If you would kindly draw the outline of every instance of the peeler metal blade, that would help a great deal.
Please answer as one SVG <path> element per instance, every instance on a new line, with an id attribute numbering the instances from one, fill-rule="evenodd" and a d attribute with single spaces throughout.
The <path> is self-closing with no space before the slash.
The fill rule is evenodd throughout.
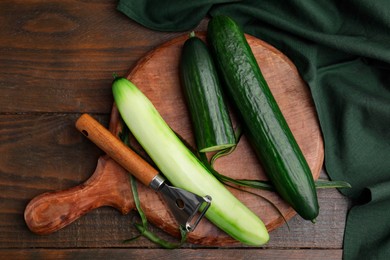
<path id="1" fill-rule="evenodd" d="M 184 227 L 187 232 L 191 232 L 194 231 L 198 224 L 205 214 L 210 206 L 212 198 L 208 195 L 204 197 L 198 195 L 180 188 L 174 187 L 167 184 L 164 179 L 161 175 L 157 175 L 150 184 L 150 187 L 161 193 L 179 224 L 180 226 Z"/>

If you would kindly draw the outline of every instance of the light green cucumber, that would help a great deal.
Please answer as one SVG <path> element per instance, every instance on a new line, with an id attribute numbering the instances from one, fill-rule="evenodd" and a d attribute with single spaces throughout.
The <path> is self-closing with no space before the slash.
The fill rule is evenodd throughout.
<path id="1" fill-rule="evenodd" d="M 205 215 L 209 220 L 232 237 L 245 244 L 258 246 L 267 243 L 269 239 L 269 235 L 263 222 L 220 183 L 188 148 L 183 143 L 165 122 L 149 99 L 133 84 L 125 78 L 118 78 L 114 80 L 112 88 L 115 101 L 121 116 L 132 133 L 154 162 L 167 179 L 175 186 L 189 191 L 202 196 L 210 195 L 212 198 L 211 206 Z"/>

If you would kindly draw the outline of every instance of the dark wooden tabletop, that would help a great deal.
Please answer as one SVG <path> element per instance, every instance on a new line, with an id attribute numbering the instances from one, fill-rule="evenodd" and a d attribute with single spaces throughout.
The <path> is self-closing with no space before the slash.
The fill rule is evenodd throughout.
<path id="1" fill-rule="evenodd" d="M 30 200 L 43 192 L 71 188 L 85 181 L 94 171 L 98 157 L 103 153 L 79 133 L 74 126 L 75 120 L 84 112 L 90 113 L 107 126 L 113 102 L 111 91 L 112 73 L 125 74 L 144 55 L 157 46 L 184 33 L 166 33 L 149 30 L 132 21 L 116 10 L 117 1 L 84 1 L 64 0 L 48 1 L 6 0 L 0 2 L 0 181 L 0 257 L 7 259 L 166 259 L 174 258 L 191 259 L 342 259 L 342 246 L 346 215 L 350 202 L 335 189 L 318 190 L 321 211 L 315 225 L 296 216 L 285 225 L 270 233 L 270 242 L 261 248 L 244 246 L 208 247 L 186 244 L 179 249 L 165 250 L 143 238 L 125 244 L 123 240 L 136 236 L 137 232 L 131 223 L 136 214 L 123 215 L 116 209 L 105 207 L 94 210 L 58 232 L 44 236 L 34 234 L 26 226 L 23 215 L 25 207 Z M 206 19 L 198 26 L 198 30 L 206 30 Z M 158 234 L 175 241 L 160 231 L 154 228 Z M 323 170 L 320 177 L 328 178 Z"/>

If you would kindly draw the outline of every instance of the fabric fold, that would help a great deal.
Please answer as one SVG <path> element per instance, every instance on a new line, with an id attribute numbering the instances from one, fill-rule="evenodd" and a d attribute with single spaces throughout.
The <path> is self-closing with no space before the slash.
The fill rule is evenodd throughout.
<path id="1" fill-rule="evenodd" d="M 367 203 L 353 207 L 348 214 L 346 230 L 344 242 L 344 259 L 390 259 L 390 237 L 389 239 L 390 222 L 388 219 L 390 215 L 390 181 L 386 181 L 367 188 L 364 193 L 365 198 L 360 198 L 361 201 L 367 201 Z M 373 221 L 374 220 L 380 220 L 380 223 Z"/>
<path id="2" fill-rule="evenodd" d="M 153 0 L 141 1 L 119 0 L 117 7 L 118 10 L 137 22 L 146 27 L 154 30 L 163 31 L 169 31 L 174 32 L 190 30 L 197 26 L 201 20 L 205 17 L 210 9 L 213 5 L 233 2 L 237 2 L 237 0 L 211 0 L 183 1 L 157 0 Z"/>

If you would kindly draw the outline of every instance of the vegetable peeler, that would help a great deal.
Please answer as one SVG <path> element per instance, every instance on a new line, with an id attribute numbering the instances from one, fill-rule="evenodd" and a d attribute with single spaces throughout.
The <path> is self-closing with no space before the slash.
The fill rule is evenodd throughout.
<path id="1" fill-rule="evenodd" d="M 196 227 L 205 214 L 211 204 L 211 197 L 207 195 L 203 197 L 188 191 L 169 185 L 163 176 L 153 167 L 141 157 L 105 128 L 101 124 L 88 114 L 83 114 L 76 122 L 76 127 L 80 132 L 104 151 L 113 159 L 145 185 L 162 194 L 180 226 L 184 227 L 186 231 L 190 232 L 194 231 Z"/>

